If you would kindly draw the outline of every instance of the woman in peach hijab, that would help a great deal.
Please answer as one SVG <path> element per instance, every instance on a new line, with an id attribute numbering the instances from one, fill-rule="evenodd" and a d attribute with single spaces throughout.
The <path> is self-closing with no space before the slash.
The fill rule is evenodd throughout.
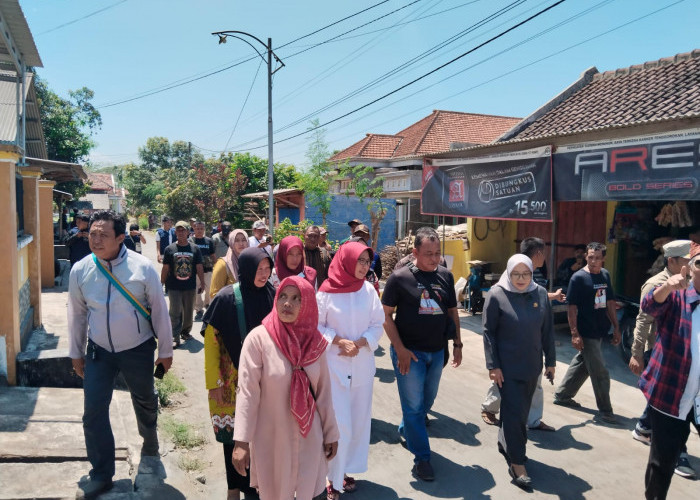
<path id="1" fill-rule="evenodd" d="M 284 279 L 277 290 L 273 311 L 263 320 L 262 325 L 252 330 L 246 338 L 240 358 L 235 415 L 233 465 L 239 473 L 246 474 L 249 467 L 251 486 L 258 488 L 262 500 L 309 500 L 324 491 L 329 460 L 335 456 L 339 437 L 331 395 L 330 379 L 325 356 L 326 341 L 318 330 L 318 311 L 313 287 L 303 277 L 291 276 Z"/>

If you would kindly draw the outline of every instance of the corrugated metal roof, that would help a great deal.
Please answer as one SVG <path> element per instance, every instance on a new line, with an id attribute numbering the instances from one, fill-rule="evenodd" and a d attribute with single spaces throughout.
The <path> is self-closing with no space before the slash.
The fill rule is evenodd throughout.
<path id="1" fill-rule="evenodd" d="M 19 4 L 18 0 L 0 0 L 0 17 L 9 30 L 9 34 L 14 42 L 25 65 L 33 67 L 44 67 L 41 60 L 25 17 Z M 5 61 L 14 63 L 14 59 L 9 54 L 9 50 L 4 40 L 4 37 L 0 37 L 0 61 Z"/>
<path id="2" fill-rule="evenodd" d="M 35 89 L 33 82 L 33 74 L 28 72 L 25 76 L 26 122 L 26 156 L 42 159 L 48 159 L 44 134 L 42 130 Z M 16 73 L 0 69 L 0 142 L 15 143 L 17 131 L 16 97 L 16 88 L 17 80 Z"/>

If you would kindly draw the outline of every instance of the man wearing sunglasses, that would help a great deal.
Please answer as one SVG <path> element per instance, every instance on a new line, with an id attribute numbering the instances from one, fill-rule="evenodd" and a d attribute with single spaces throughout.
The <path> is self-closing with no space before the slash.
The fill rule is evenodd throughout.
<path id="1" fill-rule="evenodd" d="M 566 295 L 569 303 L 567 313 L 572 339 L 572 345 L 578 352 L 572 360 L 564 378 L 556 390 L 554 397 L 554 404 L 575 408 L 582 407 L 573 398 L 586 380 L 590 376 L 599 412 L 598 418 L 605 423 L 617 425 L 618 421 L 613 412 L 610 397 L 610 378 L 602 353 L 602 340 L 607 336 L 611 323 L 613 327 L 612 345 L 618 345 L 622 339 L 617 319 L 613 288 L 608 271 L 603 268 L 606 246 L 597 242 L 592 242 L 587 245 L 586 257 L 586 266 L 573 275 Z"/>
<path id="2" fill-rule="evenodd" d="M 642 310 L 657 321 L 657 336 L 649 362 L 639 381 L 639 385 L 649 404 L 649 416 L 652 433 L 649 458 L 645 476 L 646 499 L 666 498 L 673 474 L 683 446 L 689 435 L 691 422 L 700 433 L 700 310 L 697 306 L 700 301 L 700 245 L 694 242 L 690 245 L 689 264 L 645 296 L 641 305 Z"/>

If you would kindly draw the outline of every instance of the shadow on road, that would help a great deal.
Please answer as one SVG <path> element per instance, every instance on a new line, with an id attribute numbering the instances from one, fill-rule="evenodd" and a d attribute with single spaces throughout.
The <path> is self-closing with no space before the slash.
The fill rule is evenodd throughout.
<path id="1" fill-rule="evenodd" d="M 372 418 L 371 425 L 370 444 L 375 444 L 381 442 L 385 442 L 389 444 L 399 444 L 400 440 L 398 432 L 398 425 L 381 420 Z"/>
<path id="2" fill-rule="evenodd" d="M 429 414 L 437 418 L 430 420 L 430 424 L 428 428 L 429 437 L 451 439 L 461 444 L 469 446 L 479 446 L 482 442 L 475 437 L 481 430 L 475 423 L 464 423 L 446 415 L 431 410 Z"/>
<path id="3" fill-rule="evenodd" d="M 384 383 L 388 383 L 390 384 L 395 382 L 396 378 L 395 373 L 393 369 L 381 368 L 376 368 L 375 376 L 379 382 Z"/>
<path id="4" fill-rule="evenodd" d="M 180 350 L 187 351 L 194 354 L 199 352 L 204 348 L 204 344 L 193 336 L 188 340 L 181 344 L 179 348 L 175 350 Z"/>
<path id="5" fill-rule="evenodd" d="M 592 420 L 587 420 L 579 424 L 568 425 L 558 428 L 556 432 L 528 431 L 528 441 L 538 448 L 555 451 L 561 451 L 571 449 L 586 451 L 593 449 L 590 444 L 576 440 L 571 430 L 584 427 L 592 422 Z"/>
<path id="6" fill-rule="evenodd" d="M 432 451 L 431 460 L 435 473 L 435 482 L 426 482 L 414 479 L 410 484 L 416 490 L 435 498 L 461 498 L 473 500 L 484 500 L 492 498 L 484 493 L 495 486 L 495 480 L 490 471 L 478 465 L 460 465 Z"/>
<path id="7" fill-rule="evenodd" d="M 532 460 L 527 462 L 527 470 L 533 482 L 533 489 L 540 492 L 554 495 L 561 499 L 572 500 L 582 500 L 585 498 L 584 493 L 592 489 L 590 484 L 576 475 L 568 473 L 563 469 Z M 553 456 L 552 461 L 557 460 Z"/>

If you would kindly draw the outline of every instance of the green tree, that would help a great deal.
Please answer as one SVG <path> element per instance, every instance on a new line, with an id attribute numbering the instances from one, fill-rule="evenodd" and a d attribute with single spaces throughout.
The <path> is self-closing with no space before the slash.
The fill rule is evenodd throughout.
<path id="1" fill-rule="evenodd" d="M 68 99 L 61 97 L 49 88 L 47 82 L 35 75 L 34 81 L 37 97 L 37 102 L 47 147 L 48 159 L 58 161 L 77 163 L 84 163 L 95 144 L 92 137 L 102 124 L 102 119 L 100 114 L 91 102 L 94 97 L 94 92 L 86 87 L 69 92 Z M 86 193 L 89 188 L 80 181 L 71 181 L 57 184 L 57 189 L 72 193 L 75 197 L 79 197 Z"/>
<path id="2" fill-rule="evenodd" d="M 120 180 L 127 191 L 127 204 L 129 212 L 135 215 L 143 213 L 147 214 L 152 212 L 161 213 L 162 211 L 159 206 L 161 198 L 165 191 L 165 185 L 159 178 L 156 171 L 131 163 L 121 167 L 121 175 Z"/>
<path id="3" fill-rule="evenodd" d="M 384 194 L 383 185 L 384 178 L 381 176 L 375 176 L 373 167 L 362 165 L 350 166 L 346 164 L 339 169 L 338 177 L 346 179 L 349 179 L 349 185 L 345 193 L 348 198 L 353 194 L 363 203 L 367 203 L 367 209 L 370 216 L 371 226 L 371 237 L 373 250 L 377 251 L 378 236 L 382 222 L 387 213 L 389 207 L 383 199 Z"/>
<path id="4" fill-rule="evenodd" d="M 311 121 L 307 130 L 312 130 L 306 156 L 310 164 L 307 170 L 300 174 L 297 186 L 304 191 L 306 200 L 322 214 L 322 224 L 326 226 L 326 217 L 331 211 L 332 196 L 330 192 L 330 186 L 334 179 L 332 166 L 327 161 L 330 156 L 328 144 L 325 139 L 326 128 L 319 128 L 319 118 Z"/>

